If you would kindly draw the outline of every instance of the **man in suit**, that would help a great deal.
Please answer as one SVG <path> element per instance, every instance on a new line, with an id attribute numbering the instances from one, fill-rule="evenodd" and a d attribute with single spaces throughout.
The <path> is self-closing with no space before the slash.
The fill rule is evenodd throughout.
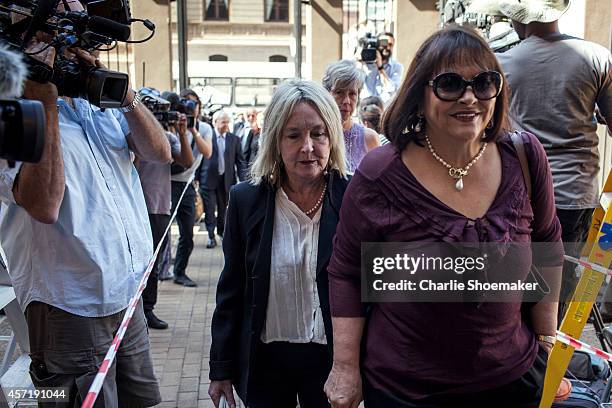
<path id="1" fill-rule="evenodd" d="M 216 112 L 213 119 L 214 129 L 212 141 L 213 147 L 212 157 L 203 161 L 200 173 L 200 192 L 204 200 L 205 212 L 205 222 L 209 237 L 207 248 L 214 248 L 217 244 L 215 237 L 215 225 L 218 234 L 222 239 L 224 228 L 225 214 L 230 187 L 237 183 L 237 179 L 246 180 L 247 174 L 247 166 L 243 154 L 240 138 L 229 132 L 230 115 L 222 110 Z"/>
<path id="2" fill-rule="evenodd" d="M 242 145 L 243 147 L 243 151 L 246 163 L 250 167 L 255 160 L 258 152 L 261 129 L 258 117 L 259 113 L 256 108 L 250 108 L 247 112 L 247 116 L 248 126 L 246 127 Z"/>

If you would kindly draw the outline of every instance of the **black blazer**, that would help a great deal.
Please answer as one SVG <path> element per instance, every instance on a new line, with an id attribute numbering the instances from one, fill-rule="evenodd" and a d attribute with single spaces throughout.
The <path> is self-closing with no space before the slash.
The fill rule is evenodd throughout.
<path id="1" fill-rule="evenodd" d="M 218 172 L 218 158 L 219 152 L 217 140 L 218 136 L 216 130 L 213 130 L 212 143 L 213 150 L 210 158 L 202 160 L 199 176 L 200 188 L 208 189 L 212 190 L 216 189 L 220 182 L 224 183 L 226 192 L 228 192 L 231 186 L 237 183 L 237 176 L 242 181 L 247 179 L 247 174 L 248 168 L 242 150 L 240 140 L 235 134 L 227 132 L 225 140 L 225 149 L 224 153 L 225 165 L 225 172 L 222 178 Z"/>
<path id="2" fill-rule="evenodd" d="M 248 135 L 242 136 L 247 138 L 245 143 L 245 147 L 243 152 L 246 163 L 250 166 L 254 162 L 257 155 L 259 146 L 258 145 L 259 140 L 260 136 L 260 133 L 255 134 L 253 130 L 250 128 Z"/>
<path id="3" fill-rule="evenodd" d="M 248 390 L 253 370 L 254 355 L 265 321 L 270 279 L 271 253 L 276 191 L 269 183 L 263 182 L 258 187 L 244 182 L 233 187 L 230 193 L 223 244 L 225 264 L 217 286 L 216 308 L 212 320 L 212 340 L 210 356 L 210 380 L 231 380 L 242 400 L 248 403 Z M 349 180 L 341 178 L 337 172 L 331 172 L 328 176 L 328 190 L 324 198 L 320 223 L 316 281 L 330 355 L 330 365 L 333 341 L 329 299 L 327 268 L 332 252 L 332 240 L 335 234 L 341 203 Z"/>

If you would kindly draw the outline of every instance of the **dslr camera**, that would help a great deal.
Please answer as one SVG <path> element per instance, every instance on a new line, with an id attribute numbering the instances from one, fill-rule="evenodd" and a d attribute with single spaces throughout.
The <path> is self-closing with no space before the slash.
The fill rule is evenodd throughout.
<path id="1" fill-rule="evenodd" d="M 191 128 L 195 126 L 195 117 L 193 113 L 197 106 L 197 104 L 195 101 L 185 98 L 181 98 L 176 107 L 178 112 L 185 114 L 187 117 L 187 128 Z"/>
<path id="2" fill-rule="evenodd" d="M 376 51 L 380 51 L 381 55 L 385 54 L 387 48 L 389 43 L 387 38 L 375 36 L 371 33 L 366 33 L 365 36 L 359 39 L 359 44 L 361 48 L 361 54 L 360 52 L 361 60 L 365 63 L 374 63 L 376 60 Z"/>
<path id="3" fill-rule="evenodd" d="M 64 51 L 69 48 L 79 48 L 89 52 L 112 50 L 118 42 L 143 42 L 147 40 L 129 41 L 131 31 L 130 24 L 134 21 L 141 21 L 153 34 L 155 26 L 148 20 L 131 19 L 128 0 L 80 0 L 88 11 L 58 11 L 57 7 L 61 0 L 3 0 L 0 6 L 0 39 L 14 49 L 23 52 L 29 69 L 29 78 L 40 83 L 51 82 L 57 86 L 59 95 L 63 96 L 86 99 L 91 103 L 101 108 L 116 108 L 121 107 L 127 93 L 129 79 L 127 74 L 89 66 L 75 59 L 67 58 Z M 43 52 L 48 47 L 56 48 L 56 57 L 52 68 L 33 57 L 36 53 L 27 52 L 26 47 L 37 32 L 44 32 L 50 39 L 47 46 L 37 53 Z"/>

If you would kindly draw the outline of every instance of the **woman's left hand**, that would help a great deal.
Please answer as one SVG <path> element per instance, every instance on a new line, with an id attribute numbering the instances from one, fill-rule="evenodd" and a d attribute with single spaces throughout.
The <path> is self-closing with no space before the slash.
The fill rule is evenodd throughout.
<path id="1" fill-rule="evenodd" d="M 550 343 L 542 341 L 538 341 L 538 344 L 546 351 L 549 356 L 551 352 L 553 347 Z"/>

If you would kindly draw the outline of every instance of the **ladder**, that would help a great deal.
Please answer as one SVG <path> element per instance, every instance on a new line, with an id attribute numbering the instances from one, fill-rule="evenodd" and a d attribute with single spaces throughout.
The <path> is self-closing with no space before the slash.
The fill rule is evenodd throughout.
<path id="1" fill-rule="evenodd" d="M 26 401 L 13 398 L 5 391 L 12 388 L 25 389 L 34 389 L 29 373 L 29 369 L 30 359 L 28 355 L 29 351 L 29 343 L 27 325 L 24 314 L 17 300 L 5 264 L 4 255 L 0 247 L 0 309 L 4 309 L 6 318 L 10 324 L 12 332 L 10 336 L 0 336 L 0 341 L 7 341 L 7 346 L 4 355 L 0 363 L 0 408 L 11 408 L 19 406 L 25 406 Z M 12 358 L 18 344 L 23 353 L 11 364 Z"/>
<path id="2" fill-rule="evenodd" d="M 605 182 L 600 200 L 600 207 L 595 209 L 587 241 L 582 250 L 582 257 L 586 257 L 589 262 L 608 268 L 612 261 L 612 172 L 610 172 Z M 560 331 L 580 340 L 581 335 L 598 295 L 600 289 L 605 279 L 605 275 L 589 268 L 584 268 L 560 327 Z M 552 350 L 548 359 L 548 364 L 544 382 L 543 394 L 539 408 L 550 408 L 554 400 L 555 395 L 572 357 L 574 348 L 557 341 Z"/>

